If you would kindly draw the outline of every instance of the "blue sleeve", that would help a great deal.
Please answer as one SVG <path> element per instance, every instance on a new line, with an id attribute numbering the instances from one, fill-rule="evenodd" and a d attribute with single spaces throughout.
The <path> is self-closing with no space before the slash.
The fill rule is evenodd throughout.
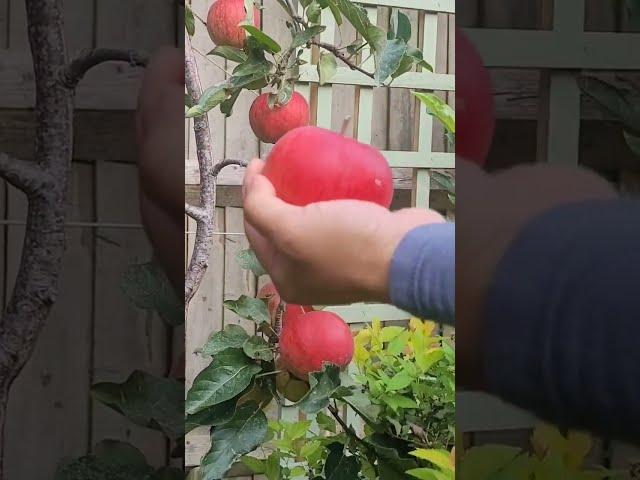
<path id="1" fill-rule="evenodd" d="M 398 307 L 418 317 L 444 323 L 453 324 L 455 315 L 455 223 L 442 223 L 417 227 L 406 235 L 397 248 L 392 261 L 389 280 L 391 302 Z"/>
<path id="2" fill-rule="evenodd" d="M 520 233 L 499 264 L 490 291 L 487 306 L 484 346 L 485 370 L 489 389 L 509 401 L 567 428 L 588 429 L 603 435 L 640 441 L 640 202 L 632 200 L 612 200 L 570 205 L 546 213 L 534 220 Z"/>

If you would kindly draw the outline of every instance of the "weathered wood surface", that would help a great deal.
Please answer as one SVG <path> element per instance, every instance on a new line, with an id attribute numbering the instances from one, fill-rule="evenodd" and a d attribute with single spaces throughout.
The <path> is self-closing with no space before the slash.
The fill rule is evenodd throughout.
<path id="1" fill-rule="evenodd" d="M 6 474 L 8 478 L 53 478 L 54 469 L 64 456 L 74 457 L 87 454 L 95 443 L 106 438 L 113 438 L 138 444 L 153 463 L 161 465 L 168 461 L 167 444 L 159 434 L 137 427 L 89 399 L 89 386 L 98 380 L 123 381 L 134 368 L 165 375 L 168 367 L 170 337 L 159 319 L 140 312 L 126 300 L 121 290 L 121 273 L 132 263 L 147 261 L 152 254 L 142 229 L 74 228 L 66 230 L 68 246 L 63 262 L 60 296 L 39 340 L 33 357 L 15 384 L 10 401 L 7 427 Z M 74 160 L 68 220 L 87 222 L 140 223 L 137 211 L 136 150 L 134 139 L 134 114 L 142 70 L 123 65 L 101 65 L 90 72 L 79 86 L 74 123 Z M 176 41 L 176 5 L 173 1 L 137 0 L 65 0 L 67 46 L 71 54 L 96 46 L 117 46 L 151 52 L 162 45 L 173 45 Z M 27 39 L 24 0 L 0 0 L 0 150 L 25 159 L 33 158 L 35 124 L 33 71 Z M 12 286 L 22 248 L 24 226 L 0 226 L 0 299 L 3 303 Z M 0 183 L 0 220 L 24 221 L 26 204 L 24 196 Z"/>

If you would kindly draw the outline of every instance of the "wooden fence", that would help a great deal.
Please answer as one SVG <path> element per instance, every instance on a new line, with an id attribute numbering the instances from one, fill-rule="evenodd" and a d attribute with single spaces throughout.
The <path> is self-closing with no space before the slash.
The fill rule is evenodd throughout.
<path id="1" fill-rule="evenodd" d="M 362 0 L 372 22 L 388 28 L 391 6 L 401 6 L 413 23 L 412 45 L 422 47 L 428 60 L 435 68 L 435 73 L 414 72 L 394 82 L 394 88 L 374 88 L 371 80 L 341 65 L 331 84 L 320 86 L 313 65 L 303 70 L 298 90 L 310 100 L 313 124 L 337 131 L 341 129 L 345 117 L 351 117 L 351 127 L 346 134 L 381 149 L 393 167 L 396 192 L 394 206 L 428 205 L 446 212 L 452 208 L 443 192 L 431 186 L 429 168 L 454 169 L 454 154 L 447 151 L 442 129 L 412 96 L 411 89 L 424 89 L 436 91 L 454 105 L 454 1 L 418 1 Z M 211 333 L 233 322 L 252 329 L 252 324 L 223 309 L 222 300 L 236 298 L 242 294 L 253 295 L 259 286 L 254 277 L 235 264 L 235 253 L 248 247 L 244 234 L 239 188 L 242 178 L 242 170 L 229 168 L 220 177 L 216 239 L 207 276 L 193 301 L 187 321 L 187 350 L 188 354 L 203 344 Z M 236 103 L 233 116 L 226 119 L 218 112 L 210 113 L 215 159 L 265 157 L 272 147 L 259 142 L 251 132 L 248 120 L 248 110 L 256 94 L 245 92 Z M 375 317 L 385 321 L 404 321 L 409 316 L 390 305 L 358 305 L 331 308 L 350 323 L 354 331 Z M 289 34 L 285 25 L 286 17 L 276 0 L 263 0 L 263 29 L 278 41 L 287 44 Z M 187 200 L 197 203 L 198 174 L 195 147 L 191 122 L 187 122 L 186 177 Z M 225 79 L 227 65 L 221 59 L 207 60 L 199 55 L 198 63 L 204 84 L 212 84 Z M 207 429 L 199 429 L 187 438 L 187 465 L 196 465 L 209 444 Z M 330 14 L 322 19 L 327 27 L 322 39 L 329 42 L 340 42 L 345 45 L 356 39 L 356 32 L 349 26 L 337 27 Z M 192 41 L 196 52 L 206 53 L 213 47 L 205 29 L 200 27 Z M 205 365 L 204 360 L 195 355 L 187 356 L 187 384 Z M 211 2 L 207 0 L 192 0 L 192 8 L 203 19 Z M 297 419 L 300 413 L 295 409 L 287 409 L 280 412 L 274 409 L 270 416 Z M 187 259 L 191 251 L 195 222 L 187 219 Z"/>
<path id="2" fill-rule="evenodd" d="M 492 73 L 498 120 L 495 145 L 489 162 L 495 167 L 534 161 L 591 167 L 619 186 L 627 194 L 639 194 L 640 161 L 624 143 L 620 127 L 599 107 L 582 97 L 576 82 L 577 76 L 586 71 L 614 82 L 637 81 L 640 68 L 640 53 L 629 48 L 640 41 L 639 27 L 632 24 L 625 13 L 625 1 L 575 0 L 552 1 L 546 0 L 511 2 L 496 0 L 477 0 L 466 2 L 463 11 L 458 12 L 458 25 L 470 27 L 469 34 L 478 47 Z M 469 434 L 467 440 L 471 444 L 497 442 L 527 446 L 531 427 L 537 421 L 525 413 L 494 403 L 482 395 L 458 404 L 458 427 Z M 604 441 L 598 442 L 590 457 L 593 463 L 627 470 L 631 464 L 640 462 L 640 452 L 628 446 Z"/>
<path id="3" fill-rule="evenodd" d="M 67 235 L 68 246 L 64 261 L 60 295 L 39 341 L 34 355 L 14 385 L 9 405 L 6 432 L 5 479 L 51 479 L 56 466 L 63 456 L 84 456 L 96 442 L 109 438 L 128 441 L 140 447 L 154 465 L 164 465 L 168 460 L 168 446 L 161 434 L 134 426 L 118 414 L 89 399 L 89 388 L 92 383 L 102 381 L 124 381 L 134 367 L 164 376 L 169 365 L 171 336 L 158 319 L 133 307 L 121 292 L 121 274 L 130 264 L 150 259 L 150 248 L 139 224 L 134 115 L 141 71 L 122 64 L 100 66 L 81 83 L 76 101 L 75 146 Z M 172 0 L 65 0 L 66 42 L 71 53 L 94 46 L 132 48 L 151 52 L 163 45 L 174 45 L 183 27 L 177 21 L 179 9 Z M 33 158 L 35 119 L 33 111 L 35 91 L 27 37 L 24 0 L 0 0 L 0 150 L 25 159 Z M 26 206 L 24 195 L 0 182 L 0 300 L 3 304 L 11 290 L 21 252 Z"/>

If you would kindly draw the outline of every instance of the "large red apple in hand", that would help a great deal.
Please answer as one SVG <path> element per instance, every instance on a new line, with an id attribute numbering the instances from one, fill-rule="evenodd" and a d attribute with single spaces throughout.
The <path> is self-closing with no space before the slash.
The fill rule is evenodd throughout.
<path id="1" fill-rule="evenodd" d="M 477 164 L 484 165 L 491 146 L 495 126 L 494 107 L 490 75 L 484 66 L 481 57 L 471 42 L 462 30 L 456 28 L 456 154 Z"/>
<path id="2" fill-rule="evenodd" d="M 288 132 L 296 128 L 309 125 L 309 106 L 305 98 L 295 91 L 288 103 L 281 105 L 274 105 L 272 109 L 269 105 L 269 99 L 272 94 L 266 93 L 259 96 L 252 104 L 249 114 L 250 124 L 256 136 L 262 141 L 266 143 L 275 143 Z"/>
<path id="3" fill-rule="evenodd" d="M 334 364 L 342 368 L 347 366 L 351 361 L 354 351 L 354 344 L 353 337 L 348 325 L 336 314 L 323 311 L 314 311 L 290 319 L 283 325 L 279 343 L 280 360 L 284 368 L 299 379 L 308 380 L 308 374 L 317 371 L 321 371 L 324 363 Z"/>
<path id="4" fill-rule="evenodd" d="M 245 9 L 244 0 L 216 0 L 210 7 L 207 18 L 207 29 L 211 38 L 216 45 L 221 46 L 228 46 L 238 48 L 243 48 L 248 33 L 238 25 L 247 18 L 247 13 Z M 260 10 L 254 7 L 254 12 L 253 19 L 255 27 L 260 28 Z"/>
<path id="5" fill-rule="evenodd" d="M 384 156 L 376 149 L 334 132 L 316 127 L 303 127 L 291 131 L 278 141 L 268 157 L 262 173 L 272 182 L 279 198 L 290 204 L 301 206 L 323 201 L 350 199 L 368 201 L 389 208 L 393 195 L 393 179 L 391 170 Z"/>

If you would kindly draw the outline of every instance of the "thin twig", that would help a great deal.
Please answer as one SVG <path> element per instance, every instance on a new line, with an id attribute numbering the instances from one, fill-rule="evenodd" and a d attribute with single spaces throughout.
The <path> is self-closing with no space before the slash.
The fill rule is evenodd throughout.
<path id="1" fill-rule="evenodd" d="M 224 168 L 235 165 L 236 166 L 245 167 L 249 166 L 247 162 L 242 160 L 228 159 L 219 162 L 215 164 L 211 171 L 211 176 L 216 178 Z"/>
<path id="2" fill-rule="evenodd" d="M 84 52 L 60 70 L 59 78 L 62 84 L 69 89 L 75 89 L 86 73 L 92 68 L 103 63 L 115 61 L 129 63 L 131 66 L 144 67 L 148 64 L 148 56 L 131 50 L 127 50 L 107 48 L 98 48 L 90 50 Z"/>
<path id="3" fill-rule="evenodd" d="M 203 221 L 205 218 L 206 214 L 205 210 L 199 207 L 191 205 L 187 203 L 185 203 L 185 213 L 192 218 L 197 221 Z"/>
<path id="4" fill-rule="evenodd" d="M 367 76 L 372 79 L 375 79 L 375 75 L 361 67 L 353 62 L 335 46 L 327 43 L 314 40 L 312 40 L 311 44 L 328 51 L 332 53 L 339 59 L 345 63 L 351 70 L 359 71 Z"/>

